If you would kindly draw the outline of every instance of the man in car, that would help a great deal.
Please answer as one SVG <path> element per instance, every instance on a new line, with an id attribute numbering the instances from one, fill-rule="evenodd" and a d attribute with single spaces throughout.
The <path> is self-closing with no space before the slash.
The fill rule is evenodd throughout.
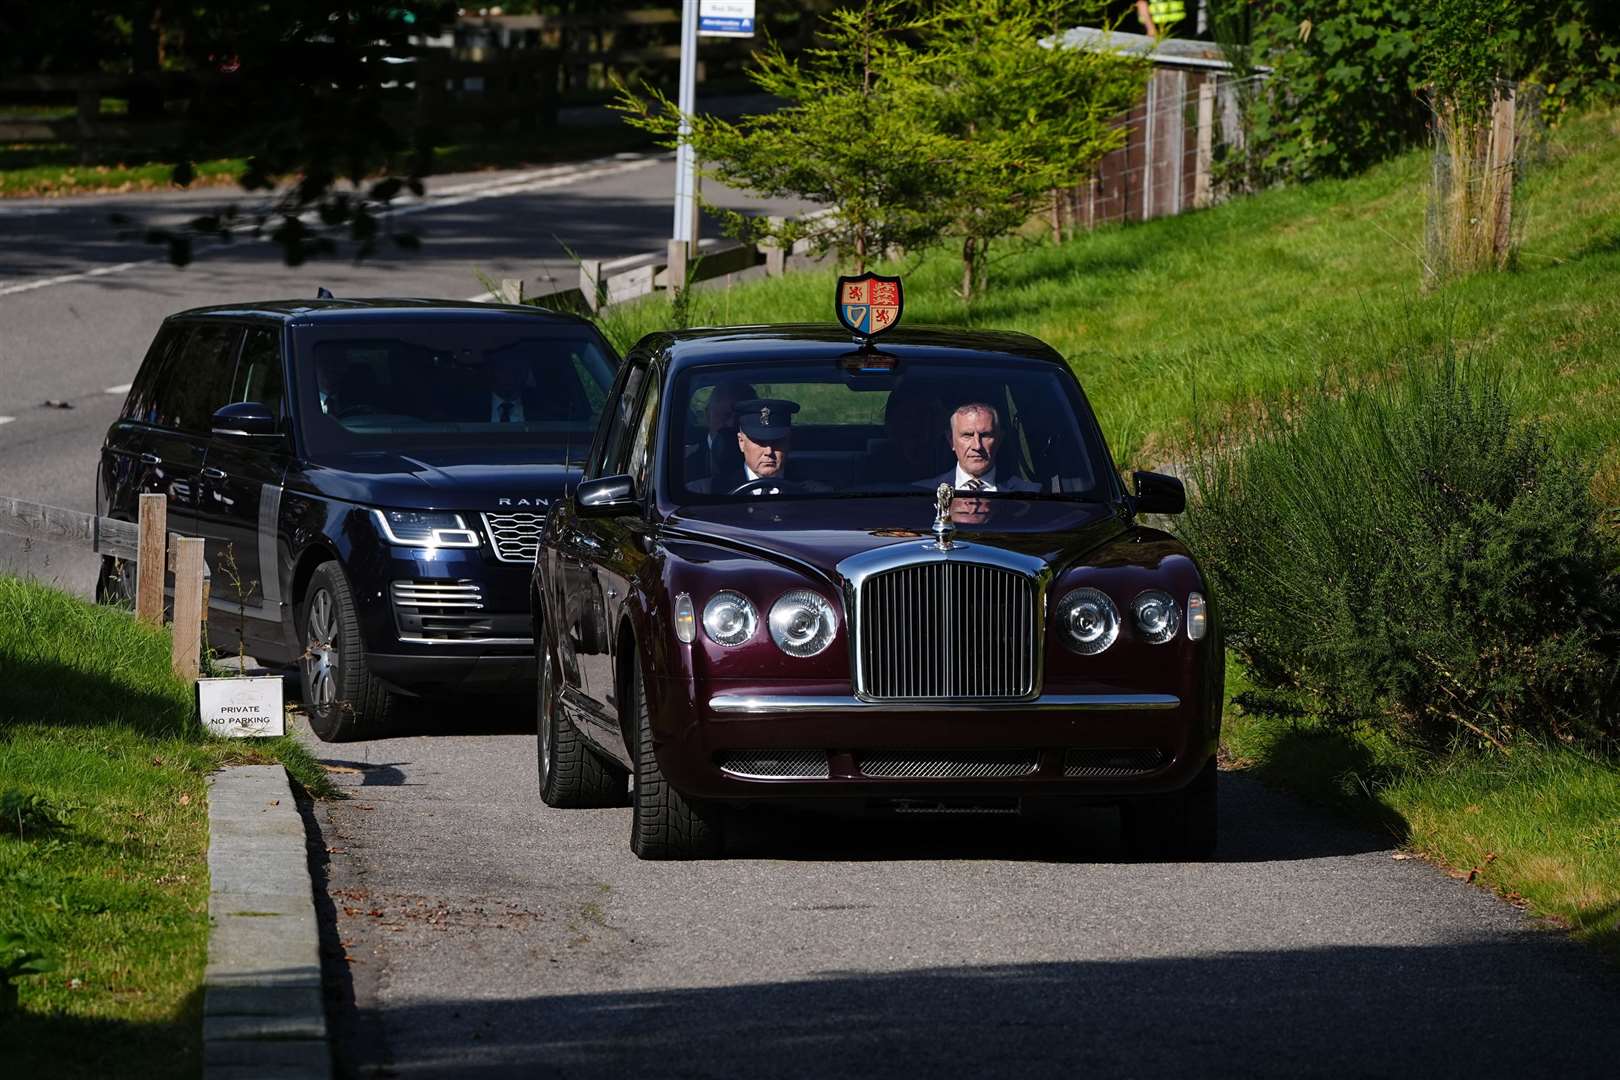
<path id="1" fill-rule="evenodd" d="M 480 418 L 490 423 L 522 423 L 539 419 L 542 408 L 539 394 L 528 385 L 529 366 L 523 354 L 514 346 L 493 351 L 490 356 L 490 391 L 485 404 L 486 415 Z"/>
<path id="2" fill-rule="evenodd" d="M 950 446 L 956 461 L 955 467 L 918 485 L 933 488 L 942 483 L 948 483 L 955 489 L 973 493 L 1018 492 L 1037 492 L 1040 487 L 1026 479 L 997 469 L 996 460 L 1002 435 L 997 411 L 994 406 L 980 402 L 970 402 L 959 406 L 950 416 Z"/>
<path id="3" fill-rule="evenodd" d="M 692 485 L 695 490 L 716 494 L 730 493 L 746 484 L 751 485 L 739 493 L 780 494 L 784 489 L 771 481 L 802 489 L 807 485 L 794 482 L 788 473 L 787 464 L 791 448 L 792 416 L 801 409 L 797 403 L 783 399 L 753 399 L 736 402 L 735 412 L 738 428 L 737 443 L 742 455 L 741 467 L 734 471 L 718 474 Z"/>
<path id="4" fill-rule="evenodd" d="M 717 384 L 712 391 L 705 410 L 707 430 L 704 440 L 687 448 L 685 460 L 685 476 L 689 485 L 700 479 L 736 472 L 741 464 L 737 439 L 736 406 L 738 402 L 758 398 L 755 387 L 738 379 Z"/>

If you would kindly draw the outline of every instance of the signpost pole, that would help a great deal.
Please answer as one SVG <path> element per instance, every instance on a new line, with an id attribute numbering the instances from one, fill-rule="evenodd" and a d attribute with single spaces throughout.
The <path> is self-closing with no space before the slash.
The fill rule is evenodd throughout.
<path id="1" fill-rule="evenodd" d="M 678 96 L 677 104 L 682 116 L 679 132 L 681 139 L 676 156 L 676 182 L 672 240 L 687 244 L 689 252 L 697 241 L 697 209 L 695 163 L 692 147 L 685 141 L 692 131 L 688 119 L 695 112 L 695 80 L 696 74 L 699 6 L 696 0 L 687 0 L 682 5 L 681 42 Z"/>

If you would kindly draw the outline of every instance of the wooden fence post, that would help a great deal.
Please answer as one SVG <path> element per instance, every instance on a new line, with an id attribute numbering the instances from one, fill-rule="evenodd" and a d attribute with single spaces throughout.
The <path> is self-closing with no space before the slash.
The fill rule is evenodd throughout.
<path id="1" fill-rule="evenodd" d="M 785 272 L 786 249 L 776 240 L 766 240 L 759 245 L 760 250 L 764 253 L 765 259 L 764 263 L 767 276 L 772 277 L 782 276 Z M 783 218 L 779 216 L 771 216 L 767 219 L 773 228 L 779 228 L 783 223 Z"/>
<path id="2" fill-rule="evenodd" d="M 580 276 L 579 287 L 585 303 L 591 312 L 598 312 L 602 305 L 602 259 L 581 259 L 579 263 Z"/>
<path id="3" fill-rule="evenodd" d="M 499 301 L 506 304 L 518 305 L 523 303 L 523 283 L 521 279 L 502 279 L 500 283 L 500 289 L 496 296 Z"/>
<path id="4" fill-rule="evenodd" d="M 196 537 L 178 537 L 175 544 L 175 585 L 171 664 L 173 672 L 183 680 L 194 681 L 198 678 L 205 606 L 204 585 L 204 540 Z"/>
<path id="5" fill-rule="evenodd" d="M 1214 75 L 1207 75 L 1199 85 L 1197 111 L 1197 142 L 1194 189 L 1194 206 L 1201 209 L 1212 204 L 1213 133 L 1216 101 L 1216 84 Z"/>
<path id="6" fill-rule="evenodd" d="M 1492 101 L 1485 188 L 1494 198 L 1493 216 L 1494 228 L 1491 240 L 1493 259 L 1497 267 L 1505 267 L 1509 261 L 1512 237 L 1513 186 L 1516 169 L 1516 88 L 1508 87 L 1497 91 Z"/>
<path id="7" fill-rule="evenodd" d="M 688 244 L 684 241 L 670 239 L 667 243 L 667 274 L 668 290 L 672 301 L 686 288 L 688 271 Z"/>
<path id="8" fill-rule="evenodd" d="M 137 560 L 136 609 L 137 620 L 148 625 L 161 626 L 163 617 L 167 535 L 166 520 L 167 497 L 161 493 L 139 495 L 138 518 L 139 536 Z"/>

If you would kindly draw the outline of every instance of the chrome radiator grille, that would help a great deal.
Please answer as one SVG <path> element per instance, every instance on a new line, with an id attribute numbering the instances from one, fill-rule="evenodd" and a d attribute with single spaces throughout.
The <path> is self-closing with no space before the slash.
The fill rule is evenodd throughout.
<path id="1" fill-rule="evenodd" d="M 1040 633 L 1035 582 L 1024 574 L 993 566 L 964 562 L 931 562 L 878 573 L 861 584 L 856 632 L 859 664 L 859 691 L 868 698 L 888 700 L 1019 699 L 1037 692 Z"/>
<path id="2" fill-rule="evenodd" d="M 719 760 L 722 772 L 746 779 L 826 779 L 830 774 L 828 755 L 825 751 L 799 750 L 745 750 L 726 753 Z"/>
<path id="3" fill-rule="evenodd" d="M 482 517 L 496 554 L 501 561 L 532 564 L 535 560 L 541 534 L 545 521 L 545 513 L 512 512 L 508 513 L 484 513 Z"/>
<path id="4" fill-rule="evenodd" d="M 1127 748 L 1123 749 L 1070 749 L 1065 753 L 1063 775 L 1067 777 L 1099 778 L 1135 776 L 1155 771 L 1166 763 L 1166 756 L 1161 750 L 1154 748 Z"/>
<path id="5" fill-rule="evenodd" d="M 990 779 L 1022 776 L 1035 772 L 1038 766 L 1038 753 L 1033 750 L 983 750 L 933 751 L 918 750 L 914 751 L 876 751 L 859 754 L 857 761 L 859 769 L 865 776 L 886 778 L 975 779 Z"/>
<path id="6" fill-rule="evenodd" d="M 485 613 L 480 585 L 465 581 L 419 581 L 392 581 L 392 599 L 401 637 L 408 639 L 449 641 L 488 638 L 492 632 L 490 617 Z"/>

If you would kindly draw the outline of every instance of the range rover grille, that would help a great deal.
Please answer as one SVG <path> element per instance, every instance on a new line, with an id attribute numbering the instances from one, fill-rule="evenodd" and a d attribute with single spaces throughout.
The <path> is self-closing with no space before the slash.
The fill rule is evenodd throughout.
<path id="1" fill-rule="evenodd" d="M 401 638 L 440 641 L 486 639 L 493 635 L 492 619 L 485 611 L 481 588 L 477 583 L 468 581 L 402 581 L 391 582 L 393 605 Z"/>
<path id="2" fill-rule="evenodd" d="M 484 513 L 482 517 L 496 555 L 501 561 L 530 564 L 534 563 L 546 517 L 544 513 L 520 512 Z"/>
<path id="3" fill-rule="evenodd" d="M 1040 632 L 1035 581 L 1021 573 L 993 566 L 964 562 L 936 562 L 909 566 L 873 575 L 861 584 L 857 625 L 860 693 L 869 698 L 883 700 L 1015 700 L 1033 695 L 1037 689 Z"/>

